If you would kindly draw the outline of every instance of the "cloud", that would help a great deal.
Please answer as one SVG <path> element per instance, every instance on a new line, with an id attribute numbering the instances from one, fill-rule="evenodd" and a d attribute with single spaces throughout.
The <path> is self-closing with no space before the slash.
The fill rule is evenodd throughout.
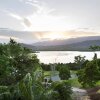
<path id="1" fill-rule="evenodd" d="M 1 41 L 0 42 L 2 42 L 2 40 L 6 42 L 7 42 L 11 39 L 10 38 L 14 39 L 14 40 L 19 42 L 23 42 L 24 40 L 17 37 L 10 36 L 6 36 L 0 35 L 0 39 Z"/>
<path id="2" fill-rule="evenodd" d="M 20 21 L 20 24 L 24 25 L 28 27 L 32 26 L 31 25 L 31 23 L 27 18 L 19 16 L 19 15 L 9 12 L 8 11 L 8 15 Z"/>
<path id="3" fill-rule="evenodd" d="M 95 28 L 89 27 L 84 27 L 83 28 L 79 28 L 75 29 L 78 31 L 91 32 L 96 32 L 94 33 L 98 32 L 97 33 L 99 32 L 94 29 Z"/>
<path id="4" fill-rule="evenodd" d="M 43 5 L 38 4 L 37 2 L 37 4 L 31 3 L 37 7 L 37 11 L 31 15 L 27 16 L 24 21 L 26 21 L 22 24 L 25 24 L 25 30 L 32 31 L 55 31 L 56 30 L 61 31 L 66 29 L 66 23 L 64 19 L 65 19 L 65 16 L 58 16 L 52 15 L 52 11 L 53 12 L 56 10 L 51 8 L 50 8 L 43 4 Z"/>
<path id="5" fill-rule="evenodd" d="M 19 15 L 9 12 L 8 15 L 10 15 L 12 17 L 17 19 L 18 20 L 22 20 L 22 16 L 21 18 Z"/>
<path id="6" fill-rule="evenodd" d="M 36 13 L 39 14 L 49 14 L 55 11 L 55 9 L 53 8 L 49 8 L 47 4 L 42 1 L 43 2 L 40 2 L 36 0 L 26 0 L 25 3 L 31 5 L 36 8 L 36 10 L 35 15 Z"/>
<path id="7" fill-rule="evenodd" d="M 71 37 L 76 37 L 89 36 L 99 36 L 100 34 L 99 32 L 86 31 L 74 30 L 69 30 L 71 31 L 67 31 L 63 33 L 66 37 L 73 38 Z"/>
<path id="8" fill-rule="evenodd" d="M 37 38 L 40 40 L 46 39 L 50 40 L 52 38 L 57 39 L 55 37 L 57 37 L 60 38 L 60 36 L 62 40 L 63 39 L 74 38 L 88 36 L 99 36 L 100 34 L 99 32 L 90 32 L 86 31 L 88 32 L 84 31 L 72 30 L 68 31 L 62 32 L 55 32 L 57 31 L 53 32 L 37 32 Z M 54 37 L 52 36 L 56 36 Z"/>
<path id="9" fill-rule="evenodd" d="M 22 20 L 22 17 L 17 14 L 12 12 L 8 10 L 0 10 L 1 11 L 5 13 L 5 14 L 10 16 L 18 20 Z"/>
<path id="10" fill-rule="evenodd" d="M 29 27 L 33 24 L 26 18 L 23 18 L 23 20 L 24 24 L 28 27 Z"/>
<path id="11" fill-rule="evenodd" d="M 5 13 L 9 15 L 11 17 L 10 20 L 12 20 L 11 23 L 8 24 L 11 25 L 8 27 L 12 27 L 16 28 L 14 27 L 17 26 L 23 28 L 23 30 L 32 31 L 53 31 L 58 30 L 58 31 L 62 30 L 66 28 L 66 24 L 65 19 L 64 21 L 65 16 L 58 16 L 51 14 L 56 11 L 54 10 L 56 9 L 48 7 L 47 3 L 42 2 L 44 1 L 40 2 L 40 0 L 38 3 L 38 0 L 19 0 L 21 2 L 20 4 L 24 7 L 26 5 L 27 10 L 28 9 L 27 7 L 31 6 L 30 5 L 36 10 L 31 14 L 29 14 L 26 16 L 21 15 L 20 12 L 22 12 L 23 9 L 17 10 L 20 8 L 16 8 L 16 11 L 7 9 L 6 11 L 5 9 Z M 17 25 L 14 25 L 14 26 L 10 24 L 16 22 Z M 24 12 L 28 12 L 26 11 L 28 10 L 24 11 Z M 20 3 L 19 2 L 17 2 L 18 4 Z"/>
<path id="12" fill-rule="evenodd" d="M 56 16 L 51 13 L 55 12 L 55 9 L 53 8 L 48 7 L 48 5 L 46 3 L 42 2 L 40 2 L 32 0 L 25 0 L 24 2 L 29 5 L 31 5 L 36 8 L 36 10 L 33 14 L 23 18 L 23 23 L 21 24 L 23 24 L 25 28 L 24 30 L 29 31 L 46 31 L 57 30 L 57 29 L 59 30 L 63 28 L 65 29 L 65 22 L 64 20 L 65 16 Z"/>

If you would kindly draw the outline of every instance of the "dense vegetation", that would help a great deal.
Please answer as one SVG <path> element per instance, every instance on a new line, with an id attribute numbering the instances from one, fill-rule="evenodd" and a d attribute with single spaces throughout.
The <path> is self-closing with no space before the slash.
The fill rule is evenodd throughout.
<path id="1" fill-rule="evenodd" d="M 24 47 L 22 47 L 17 43 L 13 40 L 11 39 L 9 43 L 7 44 L 1 44 L 0 47 L 0 85 L 8 85 L 6 86 L 10 85 L 15 84 L 19 81 L 29 72 L 31 73 L 34 68 L 35 70 L 36 65 L 37 63 L 38 65 L 39 61 L 36 56 L 36 55 L 31 56 L 33 57 L 29 57 L 28 54 L 32 52 L 32 51 Z"/>
<path id="2" fill-rule="evenodd" d="M 92 61 L 88 61 L 83 68 L 80 69 L 77 74 L 78 76 L 79 81 L 83 86 L 84 87 L 91 87 L 95 86 L 98 81 L 100 81 L 100 59 L 97 59 L 97 54 L 95 54 L 93 60 Z"/>
<path id="3" fill-rule="evenodd" d="M 0 100 L 71 100 L 71 96 L 72 90 L 71 92 L 71 87 L 70 83 L 65 80 L 63 82 L 63 80 L 56 83 L 57 82 L 53 82 L 49 83 L 51 84 L 50 86 L 46 86 L 46 83 L 44 83 L 44 73 L 43 75 L 44 70 L 42 69 L 43 65 L 40 64 L 38 58 L 37 60 L 37 56 L 35 54 L 29 55 L 33 52 L 32 51 L 24 47 L 23 47 L 12 39 L 9 40 L 11 41 L 7 44 L 0 44 Z M 64 67 L 68 73 L 68 75 L 66 74 L 65 73 L 63 77 L 64 70 L 62 68 L 58 69 L 59 71 L 61 70 L 60 74 L 62 79 L 68 79 L 70 76 L 70 72 L 68 68 Z"/>

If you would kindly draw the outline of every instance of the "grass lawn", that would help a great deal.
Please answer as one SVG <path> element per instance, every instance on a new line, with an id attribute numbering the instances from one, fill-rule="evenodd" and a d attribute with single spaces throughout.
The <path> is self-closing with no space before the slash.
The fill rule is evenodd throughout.
<path id="1" fill-rule="evenodd" d="M 99 80 L 96 84 L 96 86 L 100 86 L 100 82 Z"/>
<path id="2" fill-rule="evenodd" d="M 59 71 L 44 71 L 44 76 L 48 76 L 57 75 L 59 74 Z"/>
<path id="3" fill-rule="evenodd" d="M 78 87 L 79 88 L 83 86 L 78 82 L 78 79 L 76 75 L 77 71 L 70 70 L 72 71 L 70 71 L 72 78 L 71 77 L 68 81 L 71 83 L 72 87 Z"/>
<path id="4" fill-rule="evenodd" d="M 76 70 L 71 70 L 70 72 L 74 74 L 78 73 L 77 72 Z"/>
<path id="5" fill-rule="evenodd" d="M 78 81 L 78 79 L 76 78 L 74 79 L 69 79 L 68 82 L 70 82 L 72 87 L 76 87 L 81 88 L 82 86 Z"/>

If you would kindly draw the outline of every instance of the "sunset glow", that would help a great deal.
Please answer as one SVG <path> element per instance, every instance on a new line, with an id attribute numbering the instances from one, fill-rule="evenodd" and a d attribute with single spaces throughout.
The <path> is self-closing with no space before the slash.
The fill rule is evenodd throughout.
<path id="1" fill-rule="evenodd" d="M 61 32 L 52 32 L 50 33 L 48 35 L 48 33 L 43 36 L 42 38 L 47 38 L 51 40 L 53 40 L 57 39 L 58 40 L 68 38 L 65 36 L 66 35 Z"/>

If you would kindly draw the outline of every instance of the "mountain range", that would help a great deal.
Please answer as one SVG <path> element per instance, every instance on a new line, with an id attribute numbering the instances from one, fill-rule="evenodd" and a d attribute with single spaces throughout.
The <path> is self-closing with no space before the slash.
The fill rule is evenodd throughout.
<path id="1" fill-rule="evenodd" d="M 82 37 L 67 39 L 61 40 L 57 40 L 47 41 L 39 42 L 32 44 L 29 45 L 23 44 L 23 46 L 30 48 L 33 50 L 38 51 L 63 51 L 61 50 L 66 51 L 89 51 L 90 49 L 88 48 L 92 45 L 100 45 L 100 36 L 90 36 L 88 37 Z"/>

